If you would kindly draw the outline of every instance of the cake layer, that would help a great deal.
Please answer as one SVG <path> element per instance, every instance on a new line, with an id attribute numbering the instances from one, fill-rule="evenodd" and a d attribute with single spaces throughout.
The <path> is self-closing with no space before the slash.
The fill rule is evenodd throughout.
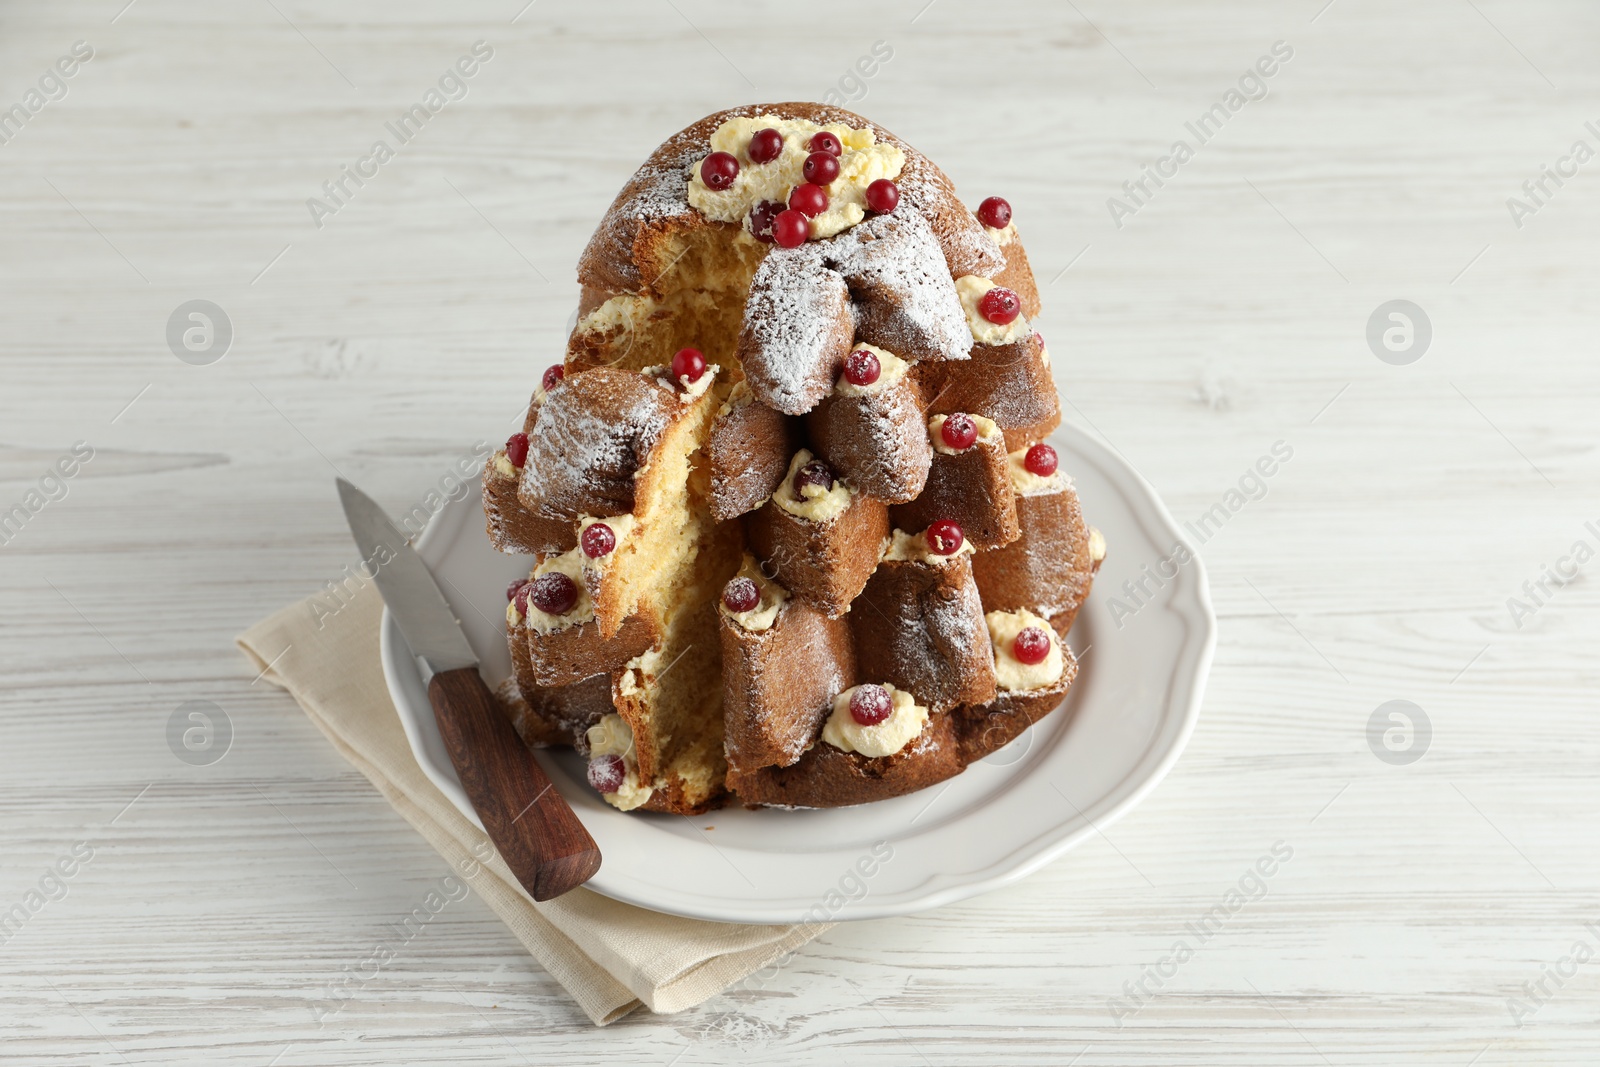
<path id="1" fill-rule="evenodd" d="M 751 771 L 764 766 L 785 766 L 796 762 L 815 737 L 835 695 L 856 683 L 856 664 L 849 626 L 844 619 L 831 619 L 791 597 L 778 605 L 770 627 L 752 630 L 724 609 L 719 613 L 725 700 L 725 750 L 731 774 Z"/>
<path id="2" fill-rule="evenodd" d="M 848 615 L 855 642 L 859 677 L 886 681 L 912 694 L 916 701 L 936 713 L 963 703 L 983 703 L 993 698 L 996 686 L 994 661 L 984 621 L 983 607 L 967 555 L 936 562 L 884 560 L 880 562 Z"/>
<path id="3" fill-rule="evenodd" d="M 1007 472 L 1007 454 L 1002 432 L 977 415 L 978 435 L 970 446 L 958 450 L 942 445 L 943 415 L 935 415 L 928 427 L 935 452 L 923 491 L 915 500 L 895 506 L 890 513 L 895 527 L 911 532 L 923 531 L 938 520 L 952 520 L 960 526 L 966 540 L 979 550 L 998 547 L 1014 541 L 1019 534 L 1014 495 Z"/>
<path id="4" fill-rule="evenodd" d="M 794 595 L 830 618 L 846 613 L 872 573 L 890 532 L 887 506 L 880 501 L 848 489 L 843 482 L 836 483 L 835 495 L 845 495 L 837 513 L 818 512 L 809 502 L 798 499 L 792 490 L 793 474 L 788 475 L 770 501 L 744 519 L 747 541 L 767 572 Z M 792 462 L 791 471 L 802 465 L 800 457 L 810 458 L 804 450 Z"/>
<path id="5" fill-rule="evenodd" d="M 1048 620 L 1064 636 L 1090 591 L 1098 562 L 1091 557 L 1089 529 L 1084 522 L 1076 492 L 1064 478 L 1059 478 L 1059 488 L 1042 492 L 1020 493 L 1015 497 L 1020 536 L 1007 546 L 977 553 L 971 564 L 986 611 L 1032 609 Z"/>

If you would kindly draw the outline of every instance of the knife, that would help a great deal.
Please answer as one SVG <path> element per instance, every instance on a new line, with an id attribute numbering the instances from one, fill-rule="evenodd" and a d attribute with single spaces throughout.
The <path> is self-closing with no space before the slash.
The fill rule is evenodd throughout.
<path id="1" fill-rule="evenodd" d="M 336 483 L 350 530 L 387 607 L 411 651 L 427 670 L 430 703 L 456 772 L 489 837 L 509 868 L 536 901 L 549 900 L 589 880 L 601 866 L 598 846 L 514 730 L 478 671 L 479 661 L 428 568 L 378 504 L 342 477 Z"/>

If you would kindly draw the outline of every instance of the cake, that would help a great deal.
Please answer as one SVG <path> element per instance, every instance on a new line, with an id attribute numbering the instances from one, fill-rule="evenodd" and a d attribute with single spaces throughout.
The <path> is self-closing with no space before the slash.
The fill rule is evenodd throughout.
<path id="1" fill-rule="evenodd" d="M 579 314 L 562 359 L 542 373 L 521 430 L 484 467 L 486 532 L 495 549 L 528 558 L 528 576 L 507 589 L 506 630 L 514 671 L 497 692 L 525 744 L 571 747 L 588 760 L 588 782 L 616 809 L 692 815 L 735 800 L 748 806 L 831 807 L 885 800 L 946 780 L 1013 740 L 1063 703 L 1079 668 L 1065 640 L 1106 550 L 1046 438 L 1061 422 L 1049 355 L 1035 324 L 1039 292 L 1008 202 L 993 196 L 969 210 L 946 175 L 908 144 L 857 114 L 820 104 L 783 103 L 719 111 L 666 140 L 623 187 L 578 261 Z"/>

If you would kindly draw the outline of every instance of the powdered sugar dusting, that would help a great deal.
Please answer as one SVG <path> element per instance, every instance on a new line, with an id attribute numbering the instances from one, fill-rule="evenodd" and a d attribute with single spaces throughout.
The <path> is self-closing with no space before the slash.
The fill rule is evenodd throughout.
<path id="1" fill-rule="evenodd" d="M 848 348 L 854 328 L 845 280 L 825 266 L 820 242 L 770 252 L 756 272 L 747 302 L 738 352 L 753 393 L 763 404 L 789 414 L 802 414 L 814 407 L 832 388 L 837 363 Z"/>
<path id="2" fill-rule="evenodd" d="M 825 261 L 844 277 L 858 303 L 857 333 L 865 340 L 911 359 L 966 360 L 973 343 L 957 290 L 927 219 L 913 211 L 898 212 L 873 218 L 829 241 L 820 243 Z"/>
<path id="3" fill-rule="evenodd" d="M 943 566 L 909 562 L 882 562 L 863 595 L 870 601 L 852 608 L 852 626 L 870 625 L 882 639 L 858 644 L 858 651 L 877 648 L 884 662 L 873 663 L 863 654 L 862 671 L 871 674 L 876 667 L 889 681 L 913 694 L 917 702 L 940 712 L 969 698 L 975 689 L 981 691 L 983 676 L 993 674 L 993 654 L 985 623 L 981 599 L 967 559 Z"/>
<path id="4" fill-rule="evenodd" d="M 814 443 L 827 440 L 828 461 L 866 494 L 892 504 L 914 499 L 924 488 L 933 453 L 912 382 L 905 378 L 878 392 L 854 396 L 834 396 L 811 417 Z"/>
<path id="5" fill-rule="evenodd" d="M 1005 268 L 1005 254 L 984 227 L 957 197 L 947 177 L 921 154 L 907 148 L 908 163 L 899 181 L 902 205 L 909 205 L 932 224 L 949 272 L 954 277 L 972 274 L 988 277 Z"/>
<path id="6" fill-rule="evenodd" d="M 547 397 L 531 439 L 518 493 L 522 503 L 537 515 L 574 521 L 583 514 L 623 514 L 634 510 L 634 474 L 645 464 L 678 407 L 671 392 L 635 373 L 607 368 L 599 368 L 571 375 Z"/>

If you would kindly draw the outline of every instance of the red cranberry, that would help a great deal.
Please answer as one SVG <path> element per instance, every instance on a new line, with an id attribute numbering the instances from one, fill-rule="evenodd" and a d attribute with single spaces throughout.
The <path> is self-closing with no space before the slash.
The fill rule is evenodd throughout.
<path id="1" fill-rule="evenodd" d="M 1042 628 L 1029 626 L 1023 629 L 1014 638 L 1012 652 L 1015 658 L 1023 664 L 1034 665 L 1041 663 L 1046 659 L 1051 649 L 1051 640 Z"/>
<path id="2" fill-rule="evenodd" d="M 572 610 L 578 601 L 578 589 L 570 577 L 563 573 L 552 571 L 539 576 L 531 584 L 530 600 L 539 610 L 552 615 L 563 615 Z"/>
<path id="3" fill-rule="evenodd" d="M 621 788 L 626 779 L 626 767 L 624 761 L 614 753 L 592 758 L 587 769 L 587 778 L 592 787 L 603 794 L 614 794 Z"/>
<path id="4" fill-rule="evenodd" d="M 725 587 L 722 599 L 725 606 L 730 612 L 741 613 L 754 609 L 760 603 L 760 594 L 755 582 L 751 578 L 741 576 L 730 580 Z"/>
<path id="5" fill-rule="evenodd" d="M 1020 301 L 1016 293 L 1009 289 L 998 286 L 987 291 L 979 301 L 978 309 L 982 317 L 989 322 L 998 325 L 1007 325 L 1016 319 L 1020 313 Z"/>
<path id="6" fill-rule="evenodd" d="M 898 205 L 900 194 L 897 184 L 889 179 L 877 179 L 868 185 L 865 196 L 868 207 L 873 211 L 880 214 L 892 213 Z"/>
<path id="7" fill-rule="evenodd" d="M 788 203 L 790 208 L 797 210 L 809 218 L 814 217 L 827 209 L 829 201 L 827 193 L 821 186 L 809 183 L 799 185 L 791 192 Z"/>
<path id="8" fill-rule="evenodd" d="M 809 235 L 809 221 L 803 213 L 797 210 L 791 209 L 779 212 L 774 219 L 772 225 L 773 240 L 782 248 L 795 248 L 805 243 Z"/>
<path id="9" fill-rule="evenodd" d="M 701 163 L 700 174 L 703 183 L 710 189 L 720 191 L 730 187 L 740 170 L 739 162 L 732 154 L 724 152 L 713 152 Z"/>
<path id="10" fill-rule="evenodd" d="M 1056 451 L 1046 443 L 1036 443 L 1027 450 L 1024 459 L 1024 466 L 1031 473 L 1040 477 L 1048 477 L 1056 471 L 1058 466 L 1058 457 Z"/>
<path id="11" fill-rule="evenodd" d="M 959 524 L 950 519 L 940 519 L 929 525 L 925 536 L 930 549 L 935 554 L 945 556 L 952 555 L 961 549 L 964 543 L 964 534 Z"/>
<path id="12" fill-rule="evenodd" d="M 828 131 L 819 131 L 809 140 L 808 149 L 812 152 L 820 152 L 829 154 L 837 158 L 842 154 L 843 146 L 837 135 Z"/>
<path id="13" fill-rule="evenodd" d="M 963 413 L 956 413 L 948 416 L 942 425 L 940 433 L 943 443 L 951 449 L 964 450 L 972 446 L 977 438 L 977 426 L 971 417 Z"/>
<path id="14" fill-rule="evenodd" d="M 765 243 L 773 243 L 773 226 L 776 216 L 784 210 L 785 206 L 781 202 L 766 200 L 757 204 L 749 214 L 750 232 L 756 239 Z"/>
<path id="15" fill-rule="evenodd" d="M 883 722 L 892 714 L 892 700 L 886 689 L 877 684 L 865 684 L 858 687 L 850 697 L 849 708 L 852 717 L 859 725 L 870 726 Z"/>
<path id="16" fill-rule="evenodd" d="M 527 615 L 529 597 L 532 591 L 532 582 L 528 579 L 522 579 L 516 590 L 513 601 L 519 614 Z"/>
<path id="17" fill-rule="evenodd" d="M 544 372 L 542 378 L 542 386 L 546 392 L 550 391 L 556 384 L 564 379 L 564 366 L 560 364 L 550 366 Z"/>
<path id="18" fill-rule="evenodd" d="M 840 171 L 839 158 L 826 152 L 814 151 L 804 161 L 802 172 L 806 181 L 825 186 L 837 178 Z"/>
<path id="19" fill-rule="evenodd" d="M 820 486 L 824 492 L 832 491 L 834 479 L 830 466 L 819 460 L 812 460 L 801 467 L 794 476 L 793 485 L 796 496 L 805 499 L 804 488 L 809 485 Z"/>
<path id="20" fill-rule="evenodd" d="M 585 528 L 581 536 L 580 541 L 584 555 L 591 559 L 596 559 L 609 554 L 616 548 L 616 536 L 611 527 L 604 522 L 595 522 Z"/>
<path id="21" fill-rule="evenodd" d="M 529 439 L 527 434 L 523 432 L 515 432 L 508 438 L 505 448 L 508 459 L 514 467 L 521 468 L 525 464 L 529 447 Z"/>
<path id="22" fill-rule="evenodd" d="M 758 164 L 768 163 L 778 158 L 782 151 L 784 142 L 782 134 L 774 128 L 764 128 L 753 135 L 748 148 L 748 153 L 752 161 Z"/>
<path id="23" fill-rule="evenodd" d="M 512 602 L 528 583 L 529 579 L 525 578 L 519 578 L 508 585 L 506 592 L 507 601 Z"/>
<path id="24" fill-rule="evenodd" d="M 1005 199 L 998 197 L 989 197 L 982 201 L 977 212 L 978 218 L 985 226 L 995 229 L 1004 229 L 1009 223 L 1012 216 L 1012 211 L 1009 204 Z"/>
<path id="25" fill-rule="evenodd" d="M 851 352 L 845 363 L 844 377 L 852 385 L 863 387 L 878 382 L 881 372 L 880 360 L 872 352 L 862 349 Z"/>
<path id="26" fill-rule="evenodd" d="M 675 382 L 686 377 L 691 383 L 697 381 L 705 372 L 707 364 L 703 354 L 698 349 L 685 347 L 676 353 L 671 362 L 671 376 Z"/>

